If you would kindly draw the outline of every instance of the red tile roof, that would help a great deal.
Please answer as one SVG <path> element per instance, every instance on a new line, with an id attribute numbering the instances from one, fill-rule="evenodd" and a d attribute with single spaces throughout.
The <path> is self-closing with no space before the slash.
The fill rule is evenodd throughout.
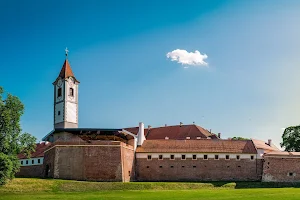
<path id="1" fill-rule="evenodd" d="M 271 151 L 273 152 L 265 153 L 264 156 L 280 156 L 278 157 L 283 156 L 287 156 L 296 157 L 300 157 L 300 152 L 289 152 L 283 151 L 285 152 L 279 151 Z"/>
<path id="2" fill-rule="evenodd" d="M 78 82 L 79 82 L 75 77 L 73 73 L 70 65 L 68 59 L 66 59 L 62 67 L 58 77 L 55 82 L 56 82 L 59 77 L 63 79 L 70 77 L 72 77 Z"/>
<path id="3" fill-rule="evenodd" d="M 67 59 L 66 59 L 60 72 L 59 77 L 63 78 L 67 78 L 71 76 L 72 77 L 74 77 L 74 75 L 71 68 L 69 63 Z"/>
<path id="4" fill-rule="evenodd" d="M 144 141 L 143 145 L 137 148 L 136 152 L 141 153 L 153 153 L 158 152 L 162 153 L 166 152 L 180 153 L 187 152 L 210 153 L 235 153 L 256 154 L 257 152 L 255 146 L 251 140 L 219 140 L 202 139 L 198 140 L 148 140 Z"/>
<path id="5" fill-rule="evenodd" d="M 265 142 L 261 140 L 253 139 L 252 140 L 254 144 L 257 149 L 263 149 L 268 152 L 273 151 L 280 151 L 280 149 L 279 149 L 274 145 L 272 143 L 270 147 L 266 142 Z"/>
<path id="6" fill-rule="evenodd" d="M 44 151 L 50 147 L 51 145 L 51 143 L 49 142 L 42 142 L 44 143 L 40 143 L 36 144 L 35 152 L 31 153 L 31 157 L 30 155 L 31 158 L 44 157 Z M 20 159 L 27 159 L 27 157 L 23 154 L 19 154 L 18 157 Z"/>
<path id="7" fill-rule="evenodd" d="M 198 138 L 197 137 L 205 138 L 210 137 L 217 139 L 215 135 L 211 133 L 207 130 L 197 125 L 192 124 L 194 125 L 181 125 L 169 126 L 153 128 L 148 129 L 144 129 L 144 132 L 147 140 L 153 140 L 164 139 L 167 137 L 170 139 L 185 140 L 187 136 L 188 137 L 193 140 Z M 126 128 L 124 129 L 135 134 L 137 134 L 139 129 L 138 127 L 135 127 L 131 128 Z"/>

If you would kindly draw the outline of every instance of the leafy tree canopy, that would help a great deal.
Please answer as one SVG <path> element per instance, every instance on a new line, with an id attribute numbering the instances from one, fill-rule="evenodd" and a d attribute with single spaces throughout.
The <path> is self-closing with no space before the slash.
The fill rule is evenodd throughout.
<path id="1" fill-rule="evenodd" d="M 251 140 L 249 138 L 237 137 L 233 137 L 232 140 Z"/>
<path id="2" fill-rule="evenodd" d="M 283 134 L 282 137 L 282 143 L 280 143 L 281 147 L 284 147 L 285 149 L 285 151 L 300 151 L 300 126 L 292 126 L 285 129 Z"/>
<path id="3" fill-rule="evenodd" d="M 30 157 L 30 152 L 34 151 L 35 147 L 36 138 L 28 133 L 21 133 L 20 118 L 24 112 L 24 106 L 18 97 L 8 94 L 7 94 L 5 98 L 3 89 L 0 85 L 0 185 L 4 184 L 10 179 L 14 178 L 15 173 L 19 170 L 19 162 L 17 156 L 21 152 Z"/>

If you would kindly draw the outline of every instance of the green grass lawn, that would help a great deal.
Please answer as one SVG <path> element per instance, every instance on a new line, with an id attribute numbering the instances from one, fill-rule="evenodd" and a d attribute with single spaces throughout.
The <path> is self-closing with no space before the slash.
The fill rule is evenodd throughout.
<path id="1" fill-rule="evenodd" d="M 208 200 L 222 200 L 237 199 L 246 200 L 250 199 L 261 200 L 259 199 L 269 200 L 300 199 L 300 190 L 299 185 L 273 184 L 255 182 L 227 183 L 223 182 L 201 183 L 159 183 L 155 182 L 151 183 L 141 183 L 137 182 L 127 183 L 113 183 L 70 181 L 62 180 L 18 178 L 4 186 L 0 186 L 0 199 L 18 199 L 22 200 L 41 199 L 110 199 L 126 199 L 130 200 L 141 199 L 145 200 L 160 199 L 166 200 L 177 199 L 186 199 L 199 200 L 203 199 Z M 272 187 L 283 187 L 281 188 L 270 188 Z"/>

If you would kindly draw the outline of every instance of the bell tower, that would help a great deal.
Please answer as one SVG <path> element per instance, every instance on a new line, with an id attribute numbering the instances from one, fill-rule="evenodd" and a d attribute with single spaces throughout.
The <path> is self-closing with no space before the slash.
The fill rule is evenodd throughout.
<path id="1" fill-rule="evenodd" d="M 53 82 L 54 88 L 54 128 L 78 128 L 78 87 L 80 82 L 75 78 L 68 60 L 68 50 L 66 47 L 66 58 L 59 74 L 55 81 Z"/>

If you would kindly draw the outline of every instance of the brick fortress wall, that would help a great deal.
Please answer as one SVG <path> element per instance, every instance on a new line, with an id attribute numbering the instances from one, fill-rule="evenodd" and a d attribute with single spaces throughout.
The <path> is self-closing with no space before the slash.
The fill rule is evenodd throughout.
<path id="1" fill-rule="evenodd" d="M 292 156 L 288 157 L 282 156 L 275 156 L 273 157 L 269 156 L 265 156 L 264 158 L 263 173 L 262 181 L 267 182 L 300 182 L 300 157 L 295 157 L 293 158 Z"/>
<path id="2" fill-rule="evenodd" d="M 43 165 L 36 165 L 32 166 L 22 166 L 20 167 L 20 171 L 16 173 L 16 177 L 37 177 L 42 178 L 43 176 Z"/>
<path id="3" fill-rule="evenodd" d="M 129 181 L 134 173 L 133 166 L 133 161 L 134 155 L 132 147 L 121 142 L 115 141 L 97 141 L 97 143 L 76 145 L 72 144 L 57 144 L 45 153 L 45 158 L 44 167 L 50 166 L 50 170 L 49 177 L 64 179 L 99 181 Z"/>
<path id="4" fill-rule="evenodd" d="M 220 158 L 219 160 L 215 160 L 210 158 L 207 160 L 200 159 L 194 160 L 191 158 L 186 158 L 186 160 L 182 160 L 179 158 L 175 158 L 175 160 L 166 159 L 160 160 L 154 157 L 151 161 L 144 158 L 136 158 L 136 171 L 137 181 L 257 181 L 261 179 L 261 175 L 262 161 L 259 159 L 255 160 L 245 159 L 237 160 L 235 159 L 227 160 Z"/>

